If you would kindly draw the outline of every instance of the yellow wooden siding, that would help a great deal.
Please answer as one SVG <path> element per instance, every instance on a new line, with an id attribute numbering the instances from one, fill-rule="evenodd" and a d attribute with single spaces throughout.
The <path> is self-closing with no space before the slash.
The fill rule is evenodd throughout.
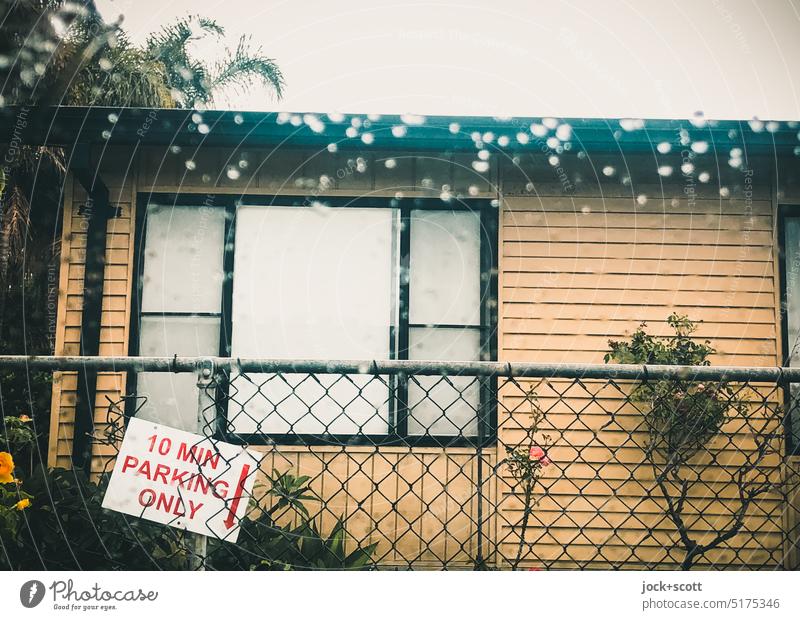
<path id="1" fill-rule="evenodd" d="M 673 310 L 703 322 L 696 335 L 710 339 L 719 352 L 711 360 L 718 364 L 770 366 L 778 362 L 773 208 L 767 192 L 761 189 L 756 200 L 680 197 L 680 188 L 665 188 L 666 198 L 639 204 L 632 196 L 575 196 L 508 196 L 502 204 L 500 244 L 500 360 L 601 363 L 610 339 L 624 339 L 643 321 L 649 321 L 649 331 L 661 335 L 670 332 L 664 321 Z M 653 484 L 653 471 L 641 465 L 644 456 L 634 443 L 643 441 L 633 430 L 641 419 L 630 403 L 617 413 L 615 430 L 600 430 L 625 399 L 617 389 L 592 380 L 580 387 L 563 380 L 535 384 L 554 442 L 550 455 L 556 465 L 548 469 L 540 499 L 525 538 L 536 545 L 526 565 L 548 562 L 556 566 L 618 567 L 675 566 L 667 548 L 675 541 L 674 527 L 657 500 L 645 497 Z M 752 515 L 746 527 L 757 530 L 756 536 L 740 535 L 701 562 L 763 563 L 781 555 L 781 513 L 774 495 L 761 504 L 769 517 Z M 708 494 L 729 497 L 734 488 L 731 483 L 713 482 L 695 486 L 687 511 L 692 532 L 703 542 L 730 512 Z M 515 557 L 523 502 L 507 476 L 499 482 L 498 541 L 502 557 Z M 522 393 L 516 388 L 502 395 L 499 436 L 502 445 L 522 442 L 527 418 L 519 412 Z M 730 468 L 744 461 L 740 449 L 754 450 L 752 437 L 740 432 L 734 435 L 737 447 L 721 446 L 719 464 L 707 470 L 708 480 L 730 480 Z M 780 462 L 774 459 L 768 464 L 778 470 Z M 743 547 L 737 559 L 732 550 L 738 546 Z"/>
<path id="2" fill-rule="evenodd" d="M 126 355 L 128 350 L 128 333 L 132 278 L 133 239 L 135 216 L 135 179 L 121 179 L 115 174 L 107 174 L 102 178 L 108 185 L 112 208 L 118 209 L 117 216 L 109 219 L 108 226 L 100 337 L 100 355 Z M 78 211 L 88 198 L 82 187 L 70 176 L 66 182 L 67 191 L 65 196 L 59 290 L 59 304 L 55 348 L 55 355 L 79 355 L 83 300 L 83 285 L 88 219 Z M 71 459 L 77 389 L 77 372 L 60 372 L 54 374 L 54 385 L 52 401 L 49 461 L 50 466 L 70 467 Z M 118 402 L 125 391 L 126 373 L 99 373 L 95 406 L 95 421 L 97 434 L 102 435 L 109 418 L 109 402 Z M 101 168 L 127 169 L 125 163 L 130 156 L 127 151 L 115 151 L 106 154 L 106 163 Z M 107 460 L 101 457 L 111 449 L 107 446 L 95 445 L 92 469 L 96 474 L 107 465 Z"/>

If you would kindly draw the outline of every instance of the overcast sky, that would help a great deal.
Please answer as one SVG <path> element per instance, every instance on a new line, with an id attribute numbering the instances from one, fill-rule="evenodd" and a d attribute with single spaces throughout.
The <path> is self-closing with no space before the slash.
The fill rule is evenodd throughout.
<path id="1" fill-rule="evenodd" d="M 319 111 L 581 117 L 687 117 L 700 110 L 709 118 L 800 119 L 800 0 L 572 0 L 568 2 L 465 0 L 421 3 L 380 0 L 284 0 L 99 0 L 97 4 L 108 22 L 124 14 L 124 27 L 137 40 L 174 18 L 195 12 L 214 19 L 227 28 L 231 46 L 241 33 L 249 33 L 280 66 L 287 80 L 285 98 L 277 103 L 267 90 L 255 89 L 231 96 L 220 107 L 254 110 Z M 202 46 L 202 52 L 213 58 L 217 48 Z"/>

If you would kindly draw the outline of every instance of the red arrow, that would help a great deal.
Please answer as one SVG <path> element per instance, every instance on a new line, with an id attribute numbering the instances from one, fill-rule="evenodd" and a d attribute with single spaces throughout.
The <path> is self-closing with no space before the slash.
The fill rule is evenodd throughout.
<path id="1" fill-rule="evenodd" d="M 230 529 L 234 526 L 237 510 L 241 499 L 244 493 L 244 484 L 251 465 L 245 464 L 242 469 L 236 488 L 236 494 L 231 503 L 228 515 L 224 521 L 225 526 Z"/>

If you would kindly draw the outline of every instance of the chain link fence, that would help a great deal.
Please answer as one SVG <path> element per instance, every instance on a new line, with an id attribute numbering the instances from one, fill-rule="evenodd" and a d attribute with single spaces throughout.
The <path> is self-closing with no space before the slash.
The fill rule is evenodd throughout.
<path id="1" fill-rule="evenodd" d="M 238 498 L 249 503 L 236 543 L 147 521 L 147 506 L 138 518 L 123 516 L 122 537 L 143 568 L 246 569 L 678 569 L 796 569 L 798 565 L 800 463 L 790 453 L 792 407 L 785 397 L 792 369 L 595 365 L 544 365 L 492 363 L 268 361 L 125 358 L 107 362 L 101 370 L 196 373 L 197 419 L 180 423 L 203 437 L 202 446 L 236 443 L 256 453 L 253 491 L 242 498 L 231 492 L 224 501 L 225 510 Z M 91 433 L 93 469 L 86 502 L 99 503 L 131 416 L 168 424 L 169 412 L 148 406 L 148 394 L 136 393 L 107 402 Z M 71 370 L 87 360 L 52 359 L 49 369 Z M 110 525 L 101 518 L 83 528 L 90 533 Z M 192 473 L 208 477 L 197 461 Z M 213 494 L 214 479 L 205 480 Z"/>

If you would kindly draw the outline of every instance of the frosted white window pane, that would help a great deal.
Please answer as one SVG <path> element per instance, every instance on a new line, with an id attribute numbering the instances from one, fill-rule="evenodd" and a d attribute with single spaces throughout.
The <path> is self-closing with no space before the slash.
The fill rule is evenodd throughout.
<path id="1" fill-rule="evenodd" d="M 414 324 L 437 324 L 478 325 L 480 321 L 480 219 L 478 214 L 470 212 L 430 211 L 414 210 L 411 215 L 410 280 L 410 322 Z"/>
<path id="2" fill-rule="evenodd" d="M 250 380 L 240 377 L 233 380 L 228 409 L 228 420 L 233 432 L 240 434 L 256 433 L 265 434 L 386 434 L 388 430 L 388 402 L 389 394 L 385 378 L 381 379 L 362 375 L 322 375 L 288 374 L 284 375 L 248 374 Z"/>
<path id="3" fill-rule="evenodd" d="M 800 366 L 800 218 L 788 218 L 784 221 L 785 237 L 785 264 L 787 323 L 788 363 L 792 367 Z M 792 402 L 790 414 L 791 419 L 789 425 L 793 439 L 793 445 L 797 445 L 800 440 L 800 385 L 794 384 L 790 387 Z"/>
<path id="4" fill-rule="evenodd" d="M 343 359 L 388 359 L 393 287 L 392 280 L 392 209 L 267 207 L 245 206 L 237 210 L 237 221 L 232 320 L 232 355 L 244 357 Z M 366 378 L 354 375 L 351 382 L 341 378 L 326 397 L 317 403 L 319 386 L 307 381 L 296 387 L 292 397 L 276 406 L 272 389 L 283 389 L 270 380 L 257 396 L 245 404 L 247 393 L 254 394 L 256 389 L 244 379 L 234 379 L 234 386 L 240 393 L 245 412 L 234 424 L 237 433 L 254 432 L 260 422 L 261 432 L 329 433 L 387 433 L 388 389 L 382 382 L 372 381 L 360 396 L 354 386 Z M 259 384 L 272 376 L 255 374 L 250 378 Z M 326 384 L 338 379 L 332 376 L 318 377 Z"/>
<path id="5" fill-rule="evenodd" d="M 409 410 L 408 427 L 410 435 L 437 435 L 452 436 L 461 435 L 472 436 L 477 435 L 477 414 L 480 402 L 480 385 L 475 377 L 448 376 L 449 382 L 438 376 L 414 376 L 409 382 L 408 392 Z M 480 354 L 480 330 L 474 329 L 411 328 L 409 332 L 409 360 L 438 360 L 477 361 Z"/>
<path id="6" fill-rule="evenodd" d="M 392 292 L 392 210 L 351 208 L 327 209 L 288 207 L 247 207 L 238 208 L 232 319 L 233 325 L 233 355 L 278 358 L 383 358 L 388 358 Z"/>
<path id="7" fill-rule="evenodd" d="M 136 417 L 192 432 L 198 432 L 198 392 L 195 373 L 142 372 L 138 374 L 137 395 L 146 398 Z M 144 316 L 141 323 L 140 356 L 206 356 L 219 354 L 219 318 L 203 317 Z"/>
<path id="8" fill-rule="evenodd" d="M 172 206 L 150 205 L 147 212 L 147 217 L 142 294 L 142 310 L 146 312 L 219 312 L 221 308 L 221 295 L 225 212 L 222 208 L 186 206 Z"/>

